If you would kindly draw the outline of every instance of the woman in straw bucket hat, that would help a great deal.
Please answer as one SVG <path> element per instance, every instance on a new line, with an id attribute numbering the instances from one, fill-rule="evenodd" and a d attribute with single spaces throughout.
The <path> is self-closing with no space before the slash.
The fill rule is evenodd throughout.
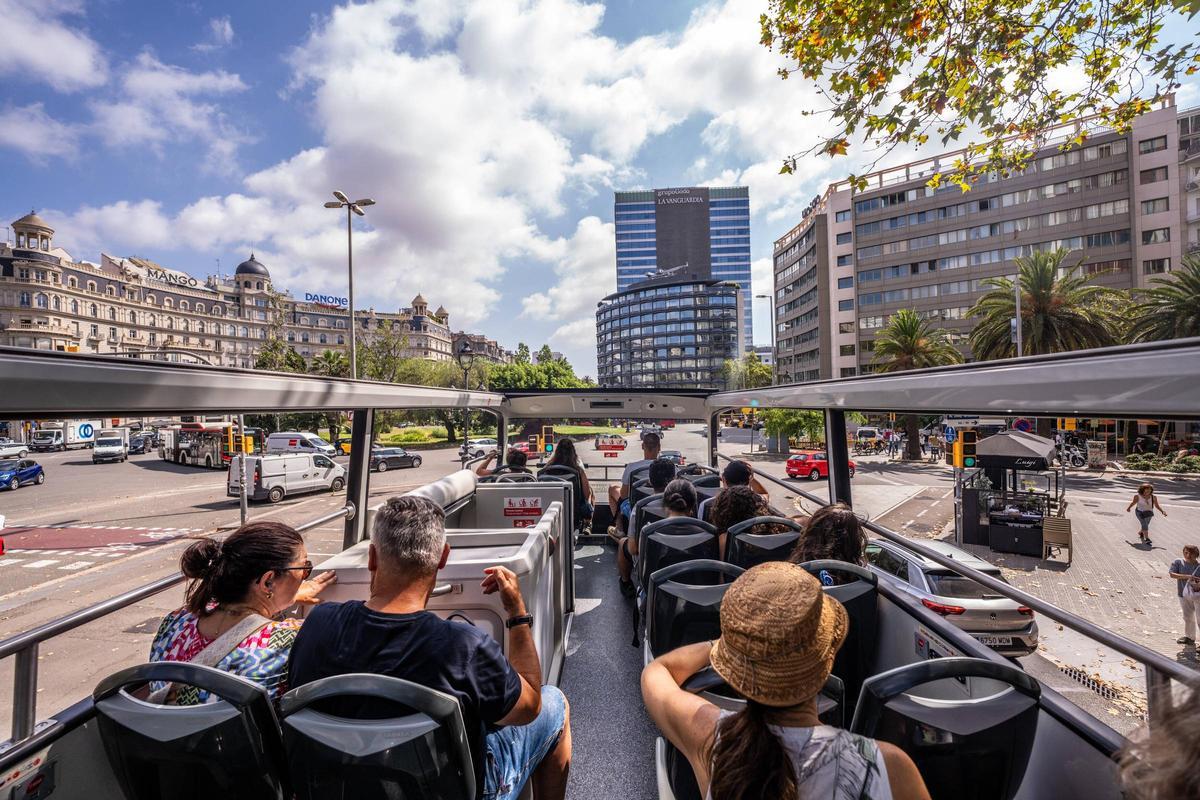
<path id="1" fill-rule="evenodd" d="M 840 603 L 823 592 L 818 581 L 797 565 L 775 561 L 749 569 L 730 586 L 722 602 L 720 640 L 681 647 L 654 660 L 642 673 L 642 692 L 648 712 L 664 736 L 689 759 L 702 793 L 714 800 L 821 798 L 825 800 L 928 800 L 929 794 L 912 760 L 898 748 L 822 724 L 817 717 L 816 698 L 831 671 L 834 658 L 847 633 L 848 616 Z M 681 688 L 683 681 L 709 665 L 747 701 L 743 712 L 725 712 L 708 701 Z"/>

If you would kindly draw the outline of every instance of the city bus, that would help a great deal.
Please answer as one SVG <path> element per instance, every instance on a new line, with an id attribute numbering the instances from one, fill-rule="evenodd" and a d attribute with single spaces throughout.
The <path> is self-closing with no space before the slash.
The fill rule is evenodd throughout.
<path id="1" fill-rule="evenodd" d="M 244 436 L 240 436 L 237 423 L 186 422 L 169 428 L 160 448 L 160 457 L 180 464 L 202 466 L 208 468 L 225 468 L 240 451 L 249 454 L 262 453 L 265 449 L 266 433 L 264 429 L 247 426 Z"/>
<path id="2" fill-rule="evenodd" d="M 173 572 L 0 641 L 0 655 L 12 669 L 12 741 L 0 748 L 0 789 L 18 797 L 84 798 L 348 796 L 363 785 L 409 797 L 407 786 L 430 787 L 420 797 L 465 798 L 474 794 L 471 755 L 455 702 L 412 683 L 403 688 L 408 711 L 388 722 L 312 712 L 313 692 L 294 686 L 276 709 L 259 685 L 205 667 L 181 662 L 67 664 L 54 641 L 84 625 L 161 616 L 164 591 L 177 597 L 183 577 Z M 406 491 L 428 498 L 444 508 L 451 551 L 428 602 L 432 613 L 482 627 L 507 649 L 503 609 L 479 588 L 480 563 L 512 565 L 522 582 L 545 683 L 560 686 L 569 699 L 575 736 L 570 797 L 588 800 L 613 797 L 699 800 L 687 763 L 645 720 L 637 683 L 642 666 L 665 649 L 718 636 L 722 589 L 745 568 L 736 543 L 719 561 L 708 529 L 677 538 L 645 531 L 639 575 L 647 599 L 639 623 L 615 585 L 612 548 L 584 544 L 577 538 L 571 482 L 551 473 L 479 475 L 455 470 Z M 823 722 L 892 742 L 912 756 L 934 797 L 1118 800 L 1123 796 L 1113 761 L 1126 737 L 1058 691 L 955 627 L 942 614 L 859 565 L 823 560 L 804 567 L 838 573 L 846 580 L 823 588 L 846 607 L 850 629 L 817 705 Z M 751 400 L 747 392 L 576 389 L 493 392 L 434 388 L 0 348 L 0 417 L 159 412 L 183 407 L 232 413 L 354 410 L 347 490 L 335 509 L 294 526 L 303 533 L 334 523 L 342 526 L 342 551 L 316 567 L 339 575 L 330 602 L 368 597 L 368 536 L 374 513 L 386 497 L 371 493 L 370 442 L 375 412 L 439 408 L 483 410 L 496 416 L 499 451 L 505 453 L 508 429 L 524 420 L 572 418 L 699 419 L 707 423 L 706 462 L 686 476 L 701 491 L 712 489 L 720 462 L 715 434 L 721 413 Z M 853 501 L 845 436 L 847 410 L 972 413 L 1002 405 L 1017 412 L 1066 413 L 1181 418 L 1194 414 L 1200 375 L 1200 341 L 1189 340 L 755 389 L 762 407 L 815 409 L 824 413 L 831 473 L 828 497 L 791 489 L 813 505 Z M 1151 726 L 1174 704 L 1179 687 L 1200 688 L 1200 672 L 871 521 L 867 521 L 870 532 L 1125 657 L 1145 671 Z M 144 692 L 154 680 L 203 687 L 218 699 L 204 706 L 159 705 Z M 346 676 L 322 685 L 318 697 L 401 691 L 377 676 Z M 684 684 L 726 709 L 744 702 L 708 670 Z M 72 691 L 54 670 L 91 670 L 88 686 Z"/>

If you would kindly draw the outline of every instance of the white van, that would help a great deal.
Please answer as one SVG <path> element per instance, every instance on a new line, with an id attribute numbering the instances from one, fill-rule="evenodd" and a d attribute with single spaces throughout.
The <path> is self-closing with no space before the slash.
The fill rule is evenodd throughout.
<path id="1" fill-rule="evenodd" d="M 255 501 L 267 500 L 273 503 L 279 502 L 287 496 L 308 492 L 330 490 L 336 492 L 342 490 L 346 484 L 345 469 L 323 454 L 288 453 L 284 454 L 253 455 L 246 457 L 246 472 L 249 482 L 248 498 Z M 227 494 L 231 497 L 240 497 L 241 487 L 241 472 L 239 460 L 236 456 L 231 460 L 227 480 Z"/>
<path id="2" fill-rule="evenodd" d="M 311 453 L 321 453 L 333 457 L 336 453 L 335 448 L 315 434 L 304 432 L 279 432 L 268 435 L 266 449 L 267 453 L 286 453 L 290 452 Z"/>

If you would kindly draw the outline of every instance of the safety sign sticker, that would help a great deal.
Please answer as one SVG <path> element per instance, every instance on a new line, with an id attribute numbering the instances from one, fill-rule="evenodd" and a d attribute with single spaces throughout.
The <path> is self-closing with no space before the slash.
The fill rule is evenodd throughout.
<path id="1" fill-rule="evenodd" d="M 542 501 L 540 497 L 506 497 L 502 514 L 506 517 L 532 517 L 537 518 L 542 515 Z"/>

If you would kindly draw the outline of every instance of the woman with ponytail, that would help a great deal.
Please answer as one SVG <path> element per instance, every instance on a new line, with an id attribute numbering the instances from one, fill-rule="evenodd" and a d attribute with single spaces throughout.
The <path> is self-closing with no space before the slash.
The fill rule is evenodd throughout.
<path id="1" fill-rule="evenodd" d="M 275 701 L 283 694 L 288 655 L 302 620 L 280 617 L 285 609 L 297 604 L 317 604 L 320 592 L 336 579 L 331 571 L 308 580 L 313 568 L 300 533 L 278 521 L 249 522 L 221 542 L 208 538 L 197 540 L 183 552 L 180 569 L 189 580 L 183 607 L 165 616 L 151 646 L 150 661 L 186 661 L 211 666 L 263 684 Z M 183 705 L 208 702 L 207 693 L 189 685 L 152 685 L 150 700 Z"/>
<path id="2" fill-rule="evenodd" d="M 928 792 L 912 760 L 899 748 L 820 723 L 815 702 L 848 630 L 848 615 L 839 602 L 823 592 L 818 581 L 797 565 L 775 561 L 747 570 L 729 588 L 722 601 L 720 640 L 681 647 L 652 661 L 642 673 L 642 691 L 647 710 L 662 733 L 690 762 L 702 794 L 712 800 L 796 800 L 815 798 L 830 800 L 929 800 Z M 743 711 L 728 712 L 681 687 L 684 681 L 710 665 L 747 702 Z"/>
<path id="3" fill-rule="evenodd" d="M 663 491 L 662 504 L 669 517 L 695 517 L 698 503 L 698 494 L 693 484 L 688 480 L 681 478 L 676 478 L 669 483 Z"/>

